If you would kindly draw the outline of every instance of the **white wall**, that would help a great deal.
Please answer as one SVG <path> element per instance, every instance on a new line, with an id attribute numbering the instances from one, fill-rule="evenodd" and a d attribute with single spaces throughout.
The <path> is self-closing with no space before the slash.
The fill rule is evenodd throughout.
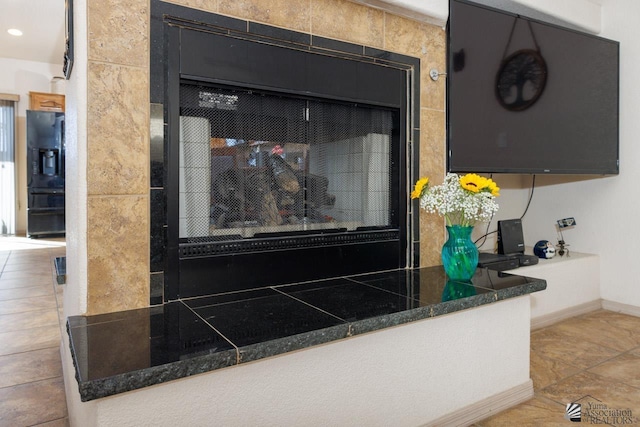
<path id="1" fill-rule="evenodd" d="M 16 207 L 16 233 L 24 236 L 26 232 L 27 187 L 26 176 L 26 111 L 29 107 L 29 92 L 51 92 L 51 81 L 54 76 L 62 76 L 62 66 L 58 64 L 53 64 L 4 58 L 0 58 L 0 92 L 20 95 L 17 112 L 18 125 L 16 135 L 17 140 L 16 153 L 16 167 L 17 175 L 16 192 L 17 196 Z"/>
<path id="2" fill-rule="evenodd" d="M 66 161 L 65 221 L 73 226 L 66 229 L 67 282 L 64 288 L 64 318 L 74 315 L 86 314 L 87 306 L 87 180 L 87 41 L 86 1 L 75 1 L 74 6 L 74 33 L 75 39 L 74 62 L 70 78 L 66 85 L 66 108 L 65 123 L 67 156 Z M 91 416 L 93 405 L 82 405 L 79 400 L 78 386 L 69 348 L 69 339 L 67 334 L 63 333 L 61 343 L 61 354 L 69 417 L 71 425 L 86 426 L 92 425 L 87 423 L 74 423 L 74 419 L 86 419 Z"/>
<path id="3" fill-rule="evenodd" d="M 638 184 L 640 177 L 640 169 L 636 167 L 640 158 L 640 145 L 635 141 L 640 131 L 640 122 L 636 117 L 639 103 L 640 85 L 640 31 L 636 17 L 640 15 L 640 2 L 633 0 L 618 0 L 602 3 L 602 36 L 619 41 L 621 58 L 620 73 L 620 155 L 621 163 L 619 176 L 586 179 L 577 177 L 539 177 L 533 201 L 529 212 L 523 222 L 526 244 L 533 245 L 537 240 L 544 239 L 557 242 L 555 220 L 571 216 L 575 217 L 578 226 L 563 233 L 570 250 L 599 254 L 601 262 L 600 290 L 602 299 L 640 307 L 640 291 L 637 285 L 637 256 L 640 252 L 640 240 L 636 236 L 635 223 L 635 209 L 639 207 Z"/>
<path id="4" fill-rule="evenodd" d="M 70 78 L 66 84 L 66 112 L 65 116 L 66 132 L 66 170 L 65 219 L 67 224 L 74 224 L 66 229 L 67 283 L 64 292 L 64 317 L 85 314 L 87 309 L 87 151 L 87 40 L 86 1 L 75 1 L 74 6 L 74 62 Z"/>

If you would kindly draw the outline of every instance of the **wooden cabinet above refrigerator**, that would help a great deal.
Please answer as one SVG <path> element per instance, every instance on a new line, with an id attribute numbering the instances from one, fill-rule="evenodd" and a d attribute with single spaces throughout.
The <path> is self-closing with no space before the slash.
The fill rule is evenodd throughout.
<path id="1" fill-rule="evenodd" d="M 37 92 L 29 92 L 30 98 L 30 110 L 64 112 L 65 110 L 65 95 L 60 94 Z"/>

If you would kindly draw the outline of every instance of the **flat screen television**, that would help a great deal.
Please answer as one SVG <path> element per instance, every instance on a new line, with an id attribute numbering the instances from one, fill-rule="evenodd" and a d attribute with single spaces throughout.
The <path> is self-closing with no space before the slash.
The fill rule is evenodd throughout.
<path id="1" fill-rule="evenodd" d="M 448 27 L 447 122 L 447 169 L 452 172 L 512 173 L 530 174 L 587 174 L 610 175 L 619 173 L 619 42 L 463 0 L 451 0 Z"/>

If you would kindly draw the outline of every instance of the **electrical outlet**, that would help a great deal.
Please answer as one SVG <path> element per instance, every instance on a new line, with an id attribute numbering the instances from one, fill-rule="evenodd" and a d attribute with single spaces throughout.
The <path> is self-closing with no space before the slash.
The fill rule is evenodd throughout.
<path id="1" fill-rule="evenodd" d="M 568 217 L 570 218 L 565 218 L 557 221 L 558 227 L 560 228 L 564 228 L 571 227 L 576 225 L 576 222 L 574 218 L 572 217 Z"/>

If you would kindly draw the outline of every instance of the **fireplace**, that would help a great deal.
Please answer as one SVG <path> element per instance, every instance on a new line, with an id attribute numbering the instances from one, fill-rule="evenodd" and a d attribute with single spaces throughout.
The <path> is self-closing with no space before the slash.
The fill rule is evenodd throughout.
<path id="1" fill-rule="evenodd" d="M 162 232 L 162 274 L 164 285 L 164 301 L 414 266 L 417 254 L 412 245 L 412 223 L 407 195 L 416 159 L 412 100 L 418 89 L 413 77 L 418 68 L 418 60 L 387 52 L 254 24 L 161 2 L 152 2 L 152 95 L 162 100 L 163 134 L 162 159 L 152 158 L 152 174 L 161 159 L 164 206 L 162 227 L 152 215 L 152 229 Z M 152 261 L 159 251 L 152 241 Z"/>

